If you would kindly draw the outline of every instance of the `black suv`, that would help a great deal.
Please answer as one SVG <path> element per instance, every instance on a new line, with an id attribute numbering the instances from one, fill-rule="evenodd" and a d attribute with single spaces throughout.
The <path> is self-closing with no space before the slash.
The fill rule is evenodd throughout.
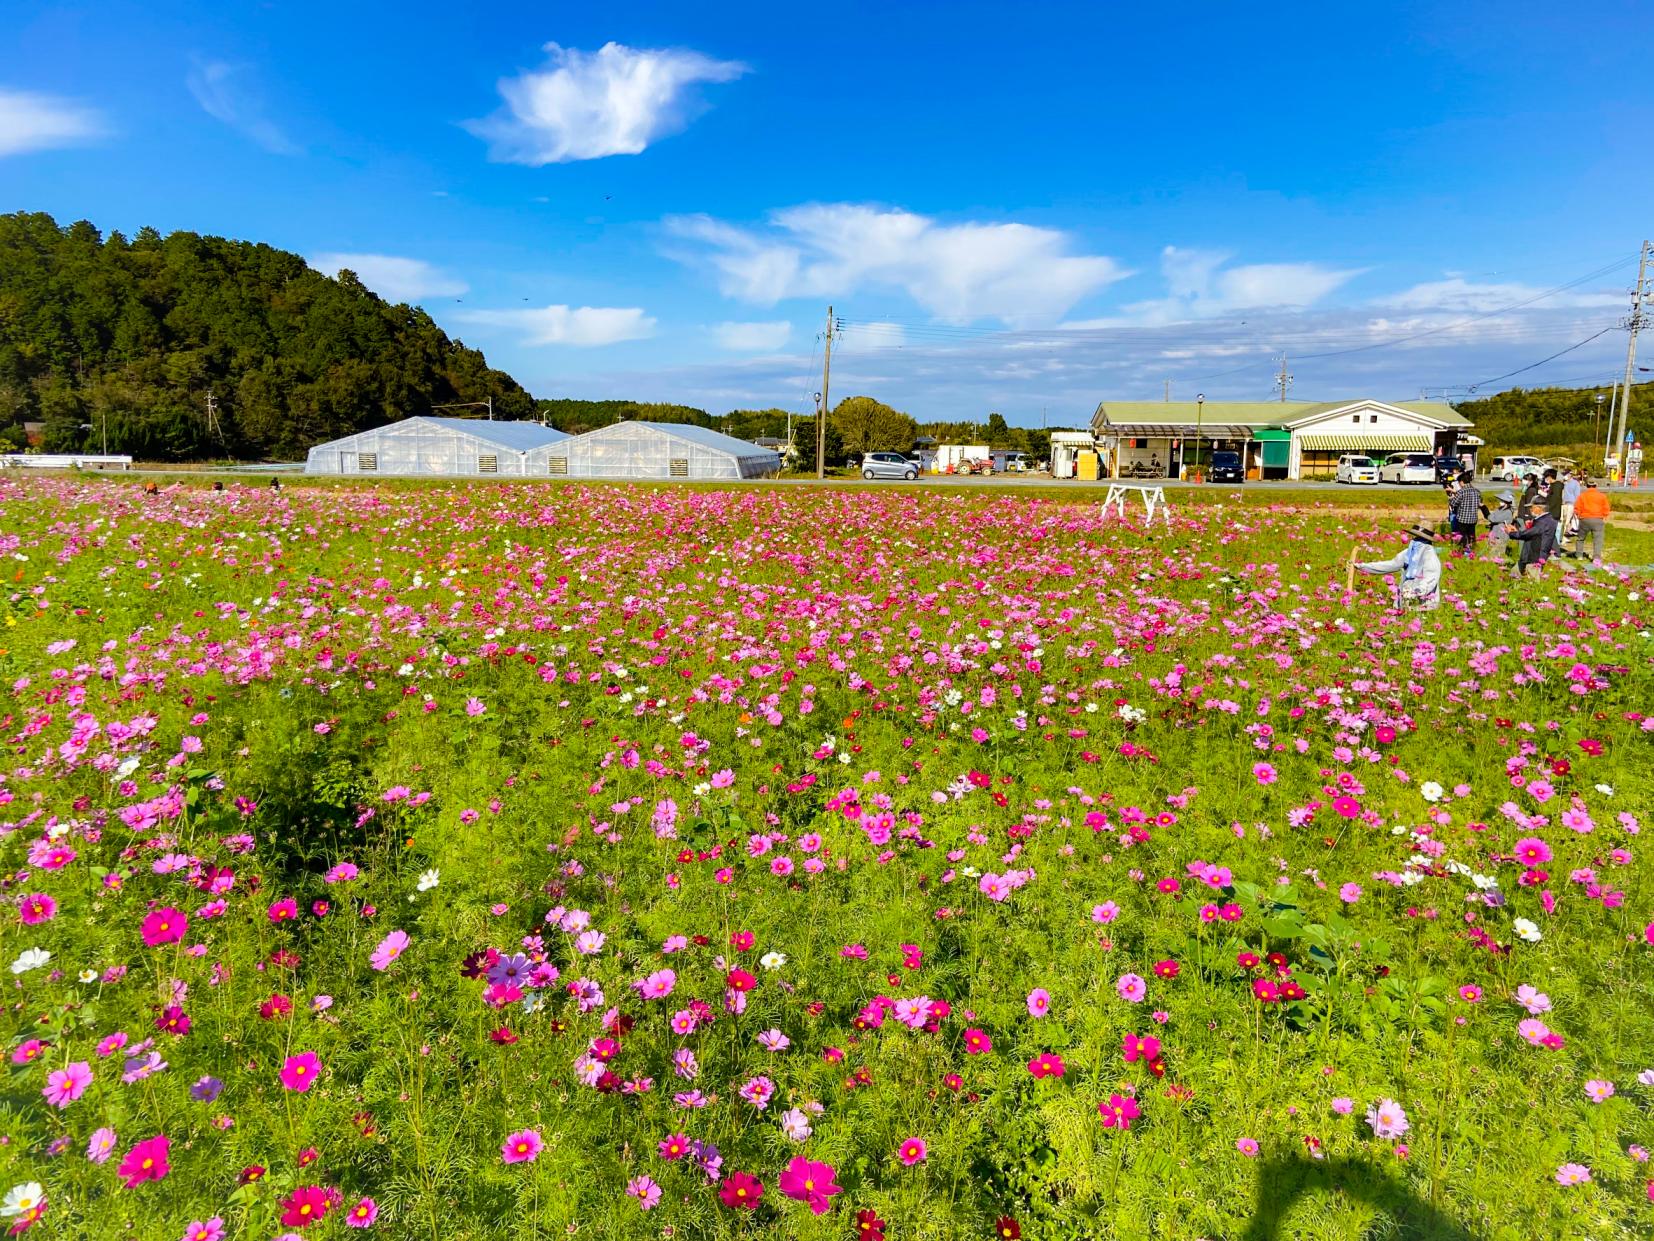
<path id="1" fill-rule="evenodd" d="M 1245 476 L 1240 454 L 1233 451 L 1217 451 L 1212 454 L 1207 476 L 1210 482 L 1221 482 L 1244 483 Z"/>

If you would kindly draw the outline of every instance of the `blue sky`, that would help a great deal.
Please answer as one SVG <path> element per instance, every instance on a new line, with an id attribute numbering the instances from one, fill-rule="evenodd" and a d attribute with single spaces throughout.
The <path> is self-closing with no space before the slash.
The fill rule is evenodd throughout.
<path id="1" fill-rule="evenodd" d="M 993 408 L 1022 423 L 1080 423 L 1099 399 L 1161 396 L 1264 399 L 1284 348 L 1297 400 L 1502 387 L 1519 382 L 1608 382 L 1623 361 L 1624 334 L 1615 330 L 1543 367 L 1499 379 L 1616 322 L 1625 312 L 1638 242 L 1652 231 L 1646 6 L 1464 3 L 1288 6 L 945 5 L 439 5 L 424 3 L 11 3 L 0 56 L 0 210 L 34 209 L 130 232 L 147 223 L 271 242 L 329 269 L 346 262 L 384 295 L 415 301 L 538 394 L 677 400 L 709 407 L 810 406 L 827 303 L 847 325 L 835 350 L 834 397 L 867 391 L 923 417 L 980 417 Z"/>

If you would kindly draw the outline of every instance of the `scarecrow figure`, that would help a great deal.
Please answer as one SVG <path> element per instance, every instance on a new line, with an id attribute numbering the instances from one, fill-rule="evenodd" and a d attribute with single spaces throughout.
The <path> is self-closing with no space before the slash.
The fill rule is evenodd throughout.
<path id="1" fill-rule="evenodd" d="M 1388 560 L 1358 563 L 1356 567 L 1360 572 L 1375 575 L 1396 575 L 1396 606 L 1398 610 L 1410 609 L 1434 610 L 1439 607 L 1441 566 L 1435 547 L 1436 534 L 1419 522 L 1406 529 L 1410 541 L 1401 552 Z"/>

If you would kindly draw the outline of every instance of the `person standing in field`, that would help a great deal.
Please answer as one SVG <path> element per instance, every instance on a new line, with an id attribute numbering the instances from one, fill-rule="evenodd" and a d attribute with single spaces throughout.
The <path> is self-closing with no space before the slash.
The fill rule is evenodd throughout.
<path id="1" fill-rule="evenodd" d="M 1576 470 L 1570 473 L 1562 483 L 1562 501 L 1559 516 L 1559 537 L 1564 537 L 1572 533 L 1572 526 L 1575 504 L 1583 489 L 1580 472 Z"/>
<path id="2" fill-rule="evenodd" d="M 1563 500 L 1563 490 L 1557 470 L 1553 467 L 1546 470 L 1542 478 L 1542 494 L 1545 501 L 1547 512 L 1558 525 L 1558 534 L 1560 535 Z"/>
<path id="3" fill-rule="evenodd" d="M 1577 525 L 1574 537 L 1574 557 L 1579 557 L 1582 553 L 1586 536 L 1590 536 L 1593 543 L 1592 563 L 1600 566 L 1602 562 L 1605 536 L 1605 523 L 1610 511 L 1610 502 L 1606 493 L 1598 489 L 1595 480 L 1587 478 L 1584 482 L 1582 490 L 1574 506 L 1574 514 Z"/>
<path id="4" fill-rule="evenodd" d="M 1498 495 L 1496 508 L 1488 512 L 1489 530 L 1489 558 L 1496 563 L 1504 562 L 1511 528 L 1516 519 L 1515 497 L 1511 491 L 1507 490 Z"/>
<path id="5" fill-rule="evenodd" d="M 1401 552 L 1388 560 L 1358 563 L 1355 567 L 1362 573 L 1374 575 L 1396 575 L 1396 609 L 1401 610 L 1409 609 L 1434 610 L 1439 607 L 1441 566 L 1435 547 L 1436 533 L 1419 522 L 1406 529 L 1410 541 Z"/>
<path id="6" fill-rule="evenodd" d="M 1512 531 L 1510 537 L 1521 542 L 1522 546 L 1515 572 L 1518 577 L 1539 577 L 1545 563 L 1556 549 L 1557 521 L 1550 513 L 1543 499 L 1533 501 L 1529 509 L 1530 519 L 1522 529 Z"/>
<path id="7" fill-rule="evenodd" d="M 1539 496 L 1540 485 L 1538 475 L 1529 473 L 1524 476 L 1524 489 L 1520 498 L 1517 509 L 1519 517 L 1525 517 L 1528 513 L 1531 505 Z"/>
<path id="8" fill-rule="evenodd" d="M 1458 489 L 1452 493 L 1450 498 L 1451 530 L 1453 537 L 1458 541 L 1462 554 L 1468 557 L 1474 556 L 1478 518 L 1488 512 L 1482 500 L 1482 495 L 1468 471 L 1460 476 Z"/>

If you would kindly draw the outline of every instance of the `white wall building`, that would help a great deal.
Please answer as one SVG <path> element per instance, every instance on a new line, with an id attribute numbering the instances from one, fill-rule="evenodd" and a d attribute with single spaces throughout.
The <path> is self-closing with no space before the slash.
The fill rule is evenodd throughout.
<path id="1" fill-rule="evenodd" d="M 308 474 L 463 476 L 525 476 L 529 452 L 569 439 L 565 433 L 535 422 L 464 419 L 418 416 L 318 445 L 309 451 L 304 472 Z"/>

